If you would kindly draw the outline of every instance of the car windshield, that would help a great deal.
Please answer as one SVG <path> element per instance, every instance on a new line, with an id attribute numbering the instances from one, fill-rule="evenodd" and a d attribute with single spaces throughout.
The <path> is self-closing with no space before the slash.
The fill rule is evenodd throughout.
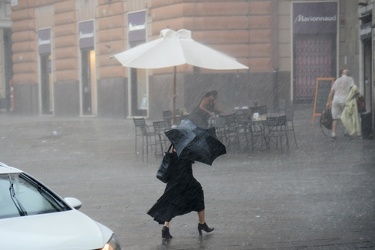
<path id="1" fill-rule="evenodd" d="M 5 218 L 23 216 L 56 212 L 70 210 L 70 208 L 57 196 L 36 180 L 24 173 L 17 173 L 13 174 L 0 174 L 0 218 Z"/>

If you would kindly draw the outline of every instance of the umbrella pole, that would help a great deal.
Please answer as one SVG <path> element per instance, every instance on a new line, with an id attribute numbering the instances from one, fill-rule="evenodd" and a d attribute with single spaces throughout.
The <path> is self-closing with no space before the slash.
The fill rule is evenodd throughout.
<path id="1" fill-rule="evenodd" d="M 172 106 L 172 123 L 175 124 L 176 120 L 176 107 L 175 109 L 176 105 L 176 66 L 174 66 L 174 74 L 173 85 L 173 89 Z"/>

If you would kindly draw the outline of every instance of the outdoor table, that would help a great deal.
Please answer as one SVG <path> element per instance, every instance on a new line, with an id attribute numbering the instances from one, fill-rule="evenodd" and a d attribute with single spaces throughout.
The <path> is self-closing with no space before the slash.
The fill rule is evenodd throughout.
<path id="1" fill-rule="evenodd" d="M 278 117 L 283 115 L 276 113 L 269 113 L 267 114 L 259 115 L 259 117 L 257 118 L 250 117 L 247 121 L 245 119 L 242 123 L 246 123 L 248 129 L 251 136 L 252 151 L 254 151 L 255 146 L 254 141 L 256 138 L 260 138 L 262 146 L 264 141 L 265 144 L 267 149 L 269 147 L 268 143 L 267 138 L 269 132 L 268 123 L 268 118 L 273 117 Z"/>
<path id="2" fill-rule="evenodd" d="M 249 129 L 252 129 L 252 133 L 256 133 L 260 134 L 261 138 L 266 142 L 267 124 L 267 114 L 262 114 L 264 115 L 259 115 L 259 117 L 257 118 L 251 118 L 251 123 L 248 125 L 252 127 Z"/>
<path id="3" fill-rule="evenodd" d="M 248 148 L 250 143 L 251 143 L 251 150 L 254 151 L 255 145 L 254 143 L 256 138 L 260 138 L 261 140 L 262 145 L 263 145 L 263 141 L 266 142 L 266 137 L 265 137 L 267 121 L 267 116 L 265 113 L 264 115 L 260 115 L 257 119 L 253 119 L 252 117 L 248 116 L 239 116 L 238 119 L 238 131 L 242 130 L 242 134 L 244 134 L 246 139 L 246 143 L 244 149 L 245 150 L 249 149 Z M 248 137 L 248 136 L 250 136 L 250 141 Z"/>

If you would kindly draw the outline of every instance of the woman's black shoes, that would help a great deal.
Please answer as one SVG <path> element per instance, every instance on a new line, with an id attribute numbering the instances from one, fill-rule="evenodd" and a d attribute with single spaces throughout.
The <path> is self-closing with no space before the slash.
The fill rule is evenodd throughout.
<path id="1" fill-rule="evenodd" d="M 165 239 L 169 239 L 173 238 L 169 231 L 169 227 L 163 226 L 162 231 L 162 238 Z"/>
<path id="2" fill-rule="evenodd" d="M 205 222 L 204 224 L 198 223 L 198 231 L 201 236 L 202 234 L 202 230 L 208 233 L 213 231 L 214 229 L 215 228 L 210 228 Z M 163 226 L 162 231 L 162 238 L 165 239 L 171 239 L 173 238 L 169 231 L 169 227 Z"/>
<path id="3" fill-rule="evenodd" d="M 208 226 L 205 222 L 204 224 L 198 223 L 198 231 L 201 236 L 202 234 L 202 230 L 208 233 L 213 231 L 215 229 L 213 228 L 208 227 Z"/>

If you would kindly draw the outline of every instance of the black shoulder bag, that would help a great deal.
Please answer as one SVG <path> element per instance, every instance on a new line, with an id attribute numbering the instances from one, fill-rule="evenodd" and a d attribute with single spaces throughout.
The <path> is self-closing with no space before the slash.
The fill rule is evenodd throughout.
<path id="1" fill-rule="evenodd" d="M 173 163 L 175 157 L 173 152 L 170 152 L 172 147 L 172 144 L 171 144 L 167 152 L 165 152 L 161 163 L 157 172 L 156 177 L 161 181 L 165 183 L 166 183 L 169 181 L 170 177 L 169 169 Z"/>
<path id="2" fill-rule="evenodd" d="M 331 130 L 332 128 L 332 124 L 333 120 L 331 110 L 329 109 L 327 109 L 323 111 L 320 117 L 320 125 L 324 134 L 326 135 L 323 129 L 323 125 L 326 129 Z"/>

